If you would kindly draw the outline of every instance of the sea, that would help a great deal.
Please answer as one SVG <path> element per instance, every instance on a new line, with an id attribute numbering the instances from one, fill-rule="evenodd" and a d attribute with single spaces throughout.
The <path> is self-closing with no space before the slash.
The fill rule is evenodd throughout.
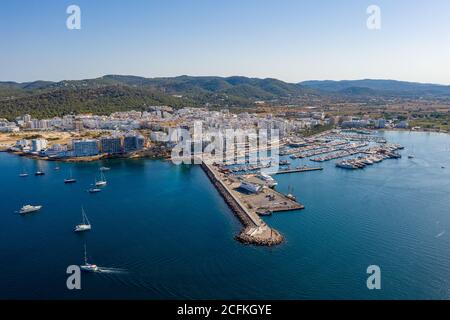
<path id="1" fill-rule="evenodd" d="M 39 161 L 0 152 L 0 299 L 327 299 L 450 299 L 450 136 L 445 134 L 409 132 L 380 132 L 389 142 L 403 144 L 402 158 L 386 160 L 360 170 L 346 170 L 335 167 L 335 161 L 323 163 L 324 171 L 320 171 L 276 176 L 278 190 L 285 193 L 292 190 L 298 200 L 306 206 L 305 210 L 275 214 L 265 219 L 269 225 L 282 233 L 286 240 L 284 244 L 271 248 L 243 245 L 234 239 L 242 226 L 199 166 L 175 165 L 165 160 L 120 159 L 88 163 L 63 163 Z M 81 273 L 81 290 L 67 288 L 69 266 L 84 264 L 85 245 L 88 262 L 100 266 L 102 273 Z M 108 184 L 100 193 L 92 194 L 86 192 L 100 176 L 99 168 L 105 166 L 111 169 L 105 173 Z M 367 285 L 369 266 L 379 266 L 381 289 L 370 290 Z M 83 234 L 73 233 L 74 225 L 81 223 L 83 207 L 93 229 Z M 25 204 L 42 205 L 42 211 L 24 216 L 17 213 Z M 318 166 L 307 159 L 295 160 L 292 165 Z M 70 174 L 78 181 L 74 184 L 63 184 Z M 33 176 L 38 169 L 46 172 L 44 176 Z M 25 179 L 18 176 L 24 171 L 30 174 Z"/>

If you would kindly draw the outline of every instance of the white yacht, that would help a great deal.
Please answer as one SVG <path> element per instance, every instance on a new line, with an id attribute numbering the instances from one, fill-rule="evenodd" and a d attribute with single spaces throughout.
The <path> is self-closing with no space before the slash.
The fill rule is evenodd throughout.
<path id="1" fill-rule="evenodd" d="M 27 172 L 23 171 L 23 172 L 19 174 L 19 177 L 28 177 L 29 175 Z"/>
<path id="2" fill-rule="evenodd" d="M 87 217 L 83 208 L 82 209 L 82 223 L 76 226 L 74 230 L 74 232 L 82 232 L 91 230 L 91 225 Z"/>
<path id="3" fill-rule="evenodd" d="M 80 266 L 80 268 L 82 271 L 89 272 L 99 272 L 100 270 L 98 266 L 93 264 L 89 264 L 87 260 L 87 256 L 86 245 L 84 247 L 84 264 Z"/>
<path id="4" fill-rule="evenodd" d="M 108 171 L 111 169 L 108 167 L 102 167 L 101 166 L 100 171 Z"/>
<path id="5" fill-rule="evenodd" d="M 336 167 L 347 169 L 354 169 L 358 168 L 354 165 L 346 161 L 343 161 L 338 163 L 337 162 Z"/>
<path id="6" fill-rule="evenodd" d="M 270 188 L 277 186 L 278 184 L 274 178 L 269 175 L 262 173 L 257 177 L 264 181 L 268 183 L 269 187 L 272 187 Z"/>
<path id="7" fill-rule="evenodd" d="M 107 185 L 107 182 L 105 177 L 103 173 L 103 171 L 101 172 L 101 176 L 100 180 L 95 182 L 95 186 L 98 187 L 102 187 Z"/>
<path id="8" fill-rule="evenodd" d="M 38 206 L 27 205 L 23 206 L 19 212 L 21 214 L 25 214 L 39 211 L 40 209 L 41 211 L 42 206 Z"/>

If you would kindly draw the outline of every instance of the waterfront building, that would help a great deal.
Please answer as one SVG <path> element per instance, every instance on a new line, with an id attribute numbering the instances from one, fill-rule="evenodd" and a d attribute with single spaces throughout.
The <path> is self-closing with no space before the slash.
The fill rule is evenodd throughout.
<path id="1" fill-rule="evenodd" d="M 31 142 L 31 151 L 34 152 L 39 152 L 46 149 L 48 144 L 48 141 L 44 139 L 33 139 Z"/>
<path id="2" fill-rule="evenodd" d="M 125 152 L 129 152 L 141 150 L 143 149 L 145 144 L 145 140 L 143 136 L 139 135 L 129 135 L 124 137 L 124 150 Z"/>
<path id="3" fill-rule="evenodd" d="M 98 155 L 99 153 L 99 141 L 96 139 L 85 139 L 83 140 L 75 140 L 72 142 L 73 148 L 73 153 L 75 157 L 92 156 Z"/>
<path id="4" fill-rule="evenodd" d="M 60 156 L 65 156 L 67 153 L 67 145 L 55 144 L 46 150 L 41 152 L 44 156 L 54 157 L 55 156 L 62 157 Z"/>
<path id="5" fill-rule="evenodd" d="M 15 147 L 20 148 L 18 149 L 23 149 L 27 147 L 30 147 L 31 143 L 30 141 L 25 139 L 21 139 L 21 140 L 16 141 Z"/>
<path id="6" fill-rule="evenodd" d="M 385 128 L 386 124 L 386 120 L 382 118 L 381 119 L 377 119 L 375 122 L 375 127 L 379 129 Z"/>
<path id="7" fill-rule="evenodd" d="M 103 153 L 112 154 L 117 154 L 122 152 L 122 138 L 120 137 L 102 137 L 100 141 L 102 154 Z"/>

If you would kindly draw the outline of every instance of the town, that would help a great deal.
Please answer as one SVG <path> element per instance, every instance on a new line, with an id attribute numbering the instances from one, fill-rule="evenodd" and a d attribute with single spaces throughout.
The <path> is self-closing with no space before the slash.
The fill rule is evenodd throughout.
<path id="1" fill-rule="evenodd" d="M 338 124 L 343 129 L 357 129 L 370 128 L 378 129 L 391 128 L 406 129 L 410 126 L 406 120 L 398 121 L 382 119 L 363 119 L 353 116 L 341 117 L 328 115 L 322 111 L 310 111 L 300 110 L 281 112 L 248 113 L 250 112 L 234 113 L 226 109 L 219 111 L 209 110 L 205 108 L 188 108 L 176 109 L 166 106 L 155 106 L 143 111 L 116 112 L 108 116 L 90 115 L 68 115 L 46 119 L 36 119 L 28 115 L 20 116 L 13 122 L 0 118 L 0 149 L 27 156 L 38 157 L 45 160 L 74 161 L 93 161 L 103 157 L 168 157 L 172 148 L 180 141 L 179 128 L 192 132 L 195 124 L 200 120 L 205 132 L 223 132 L 230 129 L 253 130 L 277 130 L 280 141 L 289 142 L 305 135 L 312 130 L 319 132 L 329 129 Z"/>

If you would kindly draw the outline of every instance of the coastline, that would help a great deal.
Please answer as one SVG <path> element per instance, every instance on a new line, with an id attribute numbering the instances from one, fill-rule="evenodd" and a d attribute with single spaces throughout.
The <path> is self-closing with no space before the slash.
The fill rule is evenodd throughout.
<path id="1" fill-rule="evenodd" d="M 20 157 L 25 157 L 30 159 L 54 162 L 77 163 L 95 162 L 95 161 L 115 159 L 166 159 L 170 156 L 168 154 L 160 151 L 156 152 L 152 150 L 148 150 L 130 153 L 124 154 L 102 154 L 94 156 L 84 157 L 67 157 L 63 158 L 51 157 L 44 157 L 34 154 L 18 151 L 14 151 L 6 149 L 0 150 L 0 152 L 3 152 L 19 156 Z"/>

